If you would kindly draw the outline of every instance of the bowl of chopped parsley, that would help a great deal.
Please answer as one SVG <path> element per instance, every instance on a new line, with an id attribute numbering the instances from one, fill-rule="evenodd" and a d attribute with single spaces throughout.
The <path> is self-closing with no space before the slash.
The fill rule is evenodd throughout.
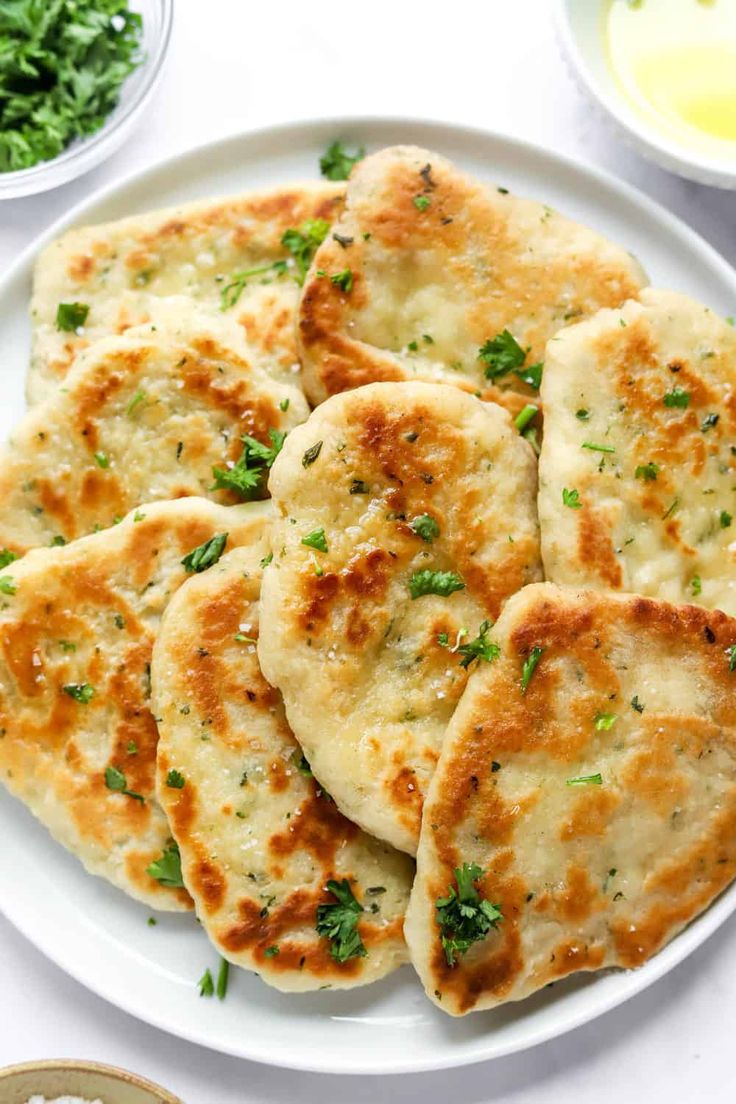
<path id="1" fill-rule="evenodd" d="M 118 148 L 138 119 L 157 82 L 169 44 L 174 0 L 0 0 L 0 198 L 12 198 L 47 190 L 86 172 Z"/>

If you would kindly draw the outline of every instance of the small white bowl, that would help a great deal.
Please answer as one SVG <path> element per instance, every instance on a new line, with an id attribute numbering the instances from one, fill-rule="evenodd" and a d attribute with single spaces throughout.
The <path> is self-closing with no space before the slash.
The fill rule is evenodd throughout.
<path id="1" fill-rule="evenodd" d="M 0 1069 L 0 1101 L 4 1104 L 23 1104 L 34 1095 L 40 1095 L 49 1101 L 62 1096 L 75 1096 L 87 1100 L 101 1099 L 106 1104 L 184 1104 L 179 1098 L 151 1082 L 125 1070 L 92 1062 L 63 1060 L 33 1062 Z"/>
<path id="2" fill-rule="evenodd" d="M 576 80 L 613 122 L 626 141 L 640 153 L 663 168 L 699 183 L 732 190 L 736 189 L 736 155 L 733 159 L 720 158 L 679 144 L 651 125 L 631 107 L 617 87 L 605 53 L 604 16 L 607 0 L 552 0 L 557 32 L 563 53 Z"/>
<path id="3" fill-rule="evenodd" d="M 0 173 L 0 199 L 22 197 L 51 189 L 79 176 L 93 168 L 119 147 L 142 116 L 143 110 L 158 83 L 170 40 L 173 15 L 173 0 L 131 0 L 130 7 L 132 11 L 140 13 L 143 19 L 142 38 L 143 61 L 127 78 L 121 88 L 118 104 L 100 129 L 91 135 L 74 141 L 56 157 L 25 169 Z"/>

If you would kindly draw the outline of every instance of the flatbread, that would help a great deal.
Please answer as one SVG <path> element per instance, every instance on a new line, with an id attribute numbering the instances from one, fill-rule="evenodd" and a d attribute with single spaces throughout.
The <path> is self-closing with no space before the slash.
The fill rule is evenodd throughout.
<path id="1" fill-rule="evenodd" d="M 267 502 L 228 508 L 194 497 L 186 501 L 148 504 L 110 530 L 58 548 L 36 550 L 3 569 L 0 582 L 0 777 L 9 791 L 21 799 L 60 843 L 75 854 L 90 873 L 97 874 L 152 908 L 179 910 L 193 907 L 186 890 L 159 883 L 146 869 L 171 849 L 170 829 L 155 795 L 156 726 L 150 710 L 150 662 L 155 634 L 168 599 L 187 577 L 181 561 L 193 548 L 226 531 L 228 548 L 259 538 L 271 508 Z M 123 787 L 144 800 L 121 792 Z"/>
<path id="2" fill-rule="evenodd" d="M 27 392 L 30 404 L 41 401 L 62 381 L 80 350 L 95 340 L 149 320 L 157 297 L 184 294 L 219 314 L 222 292 L 237 273 L 267 266 L 289 256 L 280 241 L 284 232 L 314 218 L 331 221 L 340 205 L 344 186 L 325 182 L 297 184 L 277 189 L 191 203 L 68 232 L 44 249 L 36 264 L 31 311 L 34 333 Z M 253 348 L 265 355 L 274 378 L 291 381 L 298 366 L 293 327 L 298 288 L 290 273 L 282 277 L 268 270 L 249 277 L 235 304 L 226 311 L 242 325 Z M 90 308 L 81 333 L 62 332 L 55 323 L 59 303 L 81 302 Z"/>
<path id="3" fill-rule="evenodd" d="M 736 330 L 704 305 L 674 292 L 644 289 L 640 302 L 629 302 L 619 311 L 604 311 L 588 321 L 561 332 L 548 346 L 542 393 L 545 410 L 545 436 L 540 462 L 540 514 L 545 575 L 554 582 L 634 592 L 675 601 L 690 601 L 736 614 Z"/>
<path id="4" fill-rule="evenodd" d="M 266 679 L 282 691 L 289 721 L 318 778 L 335 799 L 342 812 L 367 831 L 412 854 L 416 847 L 424 792 L 435 764 L 444 730 L 468 678 L 458 649 L 479 636 L 483 622 L 496 617 L 505 599 L 525 583 L 540 578 L 537 525 L 535 459 L 530 446 L 517 435 L 506 411 L 447 386 L 415 382 L 376 384 L 329 399 L 290 435 L 271 472 L 269 487 L 279 515 L 272 532 L 273 563 L 265 571 L 259 656 Z M 433 577 L 446 594 L 421 593 Z M 328 552 L 319 550 L 321 530 Z"/>
<path id="5" fill-rule="evenodd" d="M 403 918 L 414 872 L 411 860 L 362 832 L 338 813 L 336 805 L 309 773 L 309 766 L 287 724 L 280 696 L 262 677 L 256 653 L 263 546 L 258 544 L 234 550 L 206 573 L 190 580 L 168 606 L 154 651 L 152 671 L 153 701 L 159 726 L 158 793 L 181 851 L 183 874 L 206 932 L 220 954 L 285 992 L 354 987 L 382 977 L 408 959 L 403 936 Z M 346 879 L 363 912 L 356 925 L 365 953 L 337 961 L 330 950 L 337 945 L 316 931 L 319 907 L 336 903 L 326 885 Z"/>
<path id="6" fill-rule="evenodd" d="M 675 606 L 641 597 L 574 591 L 545 584 L 529 587 L 509 601 L 493 632 L 501 656 L 475 673 L 449 727 L 425 807 L 416 880 L 405 927 L 412 958 L 430 999 L 453 1016 L 522 998 L 573 972 L 642 965 L 728 886 L 736 873 L 736 679 L 729 649 L 736 648 L 736 620 L 692 606 Z M 443 949 L 436 901 L 444 902 L 462 864 L 477 864 L 476 891 L 504 915 L 464 953 Z M 449 926 L 458 919 L 440 908 L 446 940 L 469 934 Z M 544 650 L 522 694 L 523 668 L 538 647 Z"/>
<path id="7" fill-rule="evenodd" d="M 301 299 L 299 320 L 305 391 L 314 405 L 332 394 L 373 381 L 418 379 L 450 383 L 518 410 L 536 391 L 496 359 L 487 370 L 502 373 L 489 380 L 478 350 L 507 329 L 526 353 L 525 370 L 543 360 L 546 340 L 566 323 L 635 296 L 647 280 L 638 262 L 624 249 L 541 204 L 477 182 L 436 153 L 413 147 L 391 147 L 361 161 L 350 175 L 345 209 L 316 255 Z"/>
<path id="8" fill-rule="evenodd" d="M 104 338 L 79 356 L 62 389 L 28 413 L 15 430 L 0 462 L 0 545 L 20 554 L 32 547 L 67 541 L 108 526 L 141 502 L 202 494 L 227 504 L 240 500 L 232 490 L 214 490 L 213 467 L 225 468 L 237 460 L 243 451 L 240 435 L 247 434 L 269 444 L 269 429 L 285 431 L 307 416 L 307 406 L 299 390 L 268 378 L 234 323 L 200 314 L 185 297 L 178 296 L 157 305 L 156 322 L 119 336 Z"/>

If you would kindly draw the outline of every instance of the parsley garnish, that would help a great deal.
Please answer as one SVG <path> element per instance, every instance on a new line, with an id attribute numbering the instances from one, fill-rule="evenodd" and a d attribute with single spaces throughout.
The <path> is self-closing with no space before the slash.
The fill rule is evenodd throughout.
<path id="1" fill-rule="evenodd" d="M 434 594 L 446 597 L 459 590 L 464 589 L 465 584 L 459 576 L 453 572 L 435 571 L 428 569 L 413 573 L 409 581 L 409 589 L 412 600 L 421 596 Z"/>
<path id="2" fill-rule="evenodd" d="M 465 954 L 473 944 L 485 938 L 491 929 L 495 929 L 503 917 L 500 907 L 481 897 L 474 883 L 485 875 L 483 869 L 475 863 L 464 863 L 453 871 L 457 886 L 450 885 L 447 896 L 435 901 L 436 918 L 440 931 L 441 942 L 448 966 L 453 967 L 456 962 L 456 956 Z"/>
<path id="3" fill-rule="evenodd" d="M 729 671 L 732 672 L 736 669 L 736 644 L 729 646 L 725 651 L 729 659 Z"/>
<path id="4" fill-rule="evenodd" d="M 207 968 L 197 984 L 198 984 L 200 997 L 212 997 L 214 994 L 214 982 L 209 968 Z"/>
<path id="5" fill-rule="evenodd" d="M 95 688 L 89 684 L 85 683 L 80 684 L 76 683 L 63 685 L 63 692 L 78 702 L 84 704 L 88 704 L 95 695 Z"/>
<path id="6" fill-rule="evenodd" d="M 229 533 L 217 534 L 191 551 L 180 561 L 187 573 L 200 573 L 216 563 L 221 556 L 225 548 Z"/>
<path id="7" fill-rule="evenodd" d="M 579 509 L 583 506 L 579 498 L 579 493 L 577 489 L 571 489 L 563 488 L 562 493 L 562 501 L 564 505 L 572 509 Z"/>
<path id="8" fill-rule="evenodd" d="M 430 543 L 439 536 L 440 532 L 439 526 L 435 519 L 426 513 L 413 519 L 409 526 L 415 534 L 421 538 L 425 542 Z"/>
<path id="9" fill-rule="evenodd" d="M 282 259 L 245 270 L 233 274 L 227 284 L 220 289 L 220 310 L 224 311 L 234 306 L 238 301 L 249 280 L 255 276 L 271 272 L 275 275 L 279 276 L 287 272 L 287 262 Z"/>
<path id="10" fill-rule="evenodd" d="M 0 5 L 0 38 L 3 44 L 0 77 L 0 172 L 25 169 L 58 156 L 74 139 L 98 131 L 117 104 L 121 85 L 141 61 L 142 15 L 128 10 L 127 0 L 76 0 L 72 2 L 39 2 L 28 0 L 11 0 Z"/>
<path id="11" fill-rule="evenodd" d="M 354 165 L 365 156 L 365 149 L 361 147 L 351 154 L 338 139 L 337 140 L 332 142 L 324 154 L 320 158 L 319 165 L 322 176 L 333 181 L 347 180 Z"/>
<path id="12" fill-rule="evenodd" d="M 509 331 L 505 329 L 493 338 L 486 341 L 479 351 L 478 359 L 484 362 L 486 378 L 495 379 L 521 368 L 526 358 L 526 353 Z"/>
<path id="13" fill-rule="evenodd" d="M 297 771 L 307 777 L 313 777 L 310 765 L 306 757 L 300 748 L 296 748 L 290 757 L 290 762 L 296 767 Z"/>
<path id="14" fill-rule="evenodd" d="M 0 592 L 11 596 L 15 594 L 17 590 L 17 586 L 11 576 L 5 575 L 0 576 Z"/>
<path id="15" fill-rule="evenodd" d="M 639 702 L 638 695 L 635 695 L 631 700 L 630 704 L 633 709 L 640 714 L 643 713 L 645 706 Z"/>
<path id="16" fill-rule="evenodd" d="M 13 552 L 6 548 L 3 548 L 0 552 L 0 569 L 4 568 L 17 559 L 17 555 Z"/>
<path id="17" fill-rule="evenodd" d="M 590 415 L 589 411 L 585 408 L 581 408 L 576 411 L 576 418 L 583 421 L 589 419 Z"/>
<path id="18" fill-rule="evenodd" d="M 299 285 L 303 285 L 306 274 L 319 245 L 323 242 L 329 230 L 329 223 L 322 219 L 306 220 L 298 229 L 291 228 L 286 230 L 281 239 L 281 243 L 291 254 L 294 259 L 296 266 L 295 280 Z"/>
<path id="19" fill-rule="evenodd" d="M 651 461 L 644 465 L 637 466 L 635 470 L 635 478 L 647 481 L 654 481 L 657 479 L 657 475 L 661 469 L 656 463 Z"/>
<path id="20" fill-rule="evenodd" d="M 539 391 L 541 384 L 542 375 L 544 366 L 542 362 L 539 362 L 514 372 L 519 379 L 526 383 L 535 390 Z"/>
<path id="21" fill-rule="evenodd" d="M 59 303 L 57 308 L 56 321 L 57 330 L 67 332 L 74 332 L 79 328 L 83 326 L 88 316 L 90 307 L 86 304 L 74 302 L 72 303 Z M 0 151 L 2 148 L 3 135 L 0 132 Z"/>
<path id="22" fill-rule="evenodd" d="M 183 888 L 184 885 L 181 872 L 181 861 L 179 848 L 175 841 L 171 842 L 163 851 L 161 856 L 147 867 L 146 872 L 163 886 L 174 888 Z"/>
<path id="23" fill-rule="evenodd" d="M 314 445 L 307 449 L 303 455 L 302 460 L 302 465 L 305 469 L 315 462 L 320 454 L 323 443 L 321 440 Z"/>
<path id="24" fill-rule="evenodd" d="M 521 681 L 520 685 L 522 695 L 526 693 L 529 684 L 544 651 L 543 647 L 535 645 L 531 650 L 527 658 L 523 664 Z"/>
<path id="25" fill-rule="evenodd" d="M 264 957 L 268 958 L 277 956 L 280 952 L 279 946 L 275 944 L 265 949 L 264 953 Z"/>
<path id="26" fill-rule="evenodd" d="M 599 772 L 588 776 L 582 776 L 566 780 L 566 785 L 570 786 L 591 784 L 602 785 L 602 776 Z"/>
<path id="27" fill-rule="evenodd" d="M 336 898 L 335 903 L 318 905 L 316 917 L 316 930 L 319 935 L 329 939 L 331 943 L 330 954 L 335 961 L 342 963 L 353 957 L 365 957 L 367 952 L 357 927 L 359 917 L 364 910 L 354 896 L 347 879 L 341 881 L 329 880 L 324 888 Z"/>
<path id="28" fill-rule="evenodd" d="M 688 407 L 690 396 L 688 392 L 679 387 L 675 387 L 670 391 L 665 393 L 663 397 L 663 403 L 665 407 L 672 408 L 679 408 L 684 409 Z"/>
<path id="29" fill-rule="evenodd" d="M 125 412 L 127 416 L 132 416 L 132 415 L 140 404 L 144 402 L 146 398 L 145 392 L 138 390 L 132 397 L 127 406 Z"/>
<path id="30" fill-rule="evenodd" d="M 459 647 L 458 652 L 463 658 L 460 662 L 460 666 L 467 669 L 475 659 L 482 659 L 489 663 L 496 660 L 500 654 L 500 647 L 488 639 L 488 633 L 493 625 L 490 621 L 486 620 L 480 624 L 478 636 L 473 640 Z"/>
<path id="31" fill-rule="evenodd" d="M 702 581 L 700 575 L 694 575 L 691 580 L 690 587 L 691 585 L 691 591 L 693 596 L 700 596 L 702 589 Z"/>
<path id="32" fill-rule="evenodd" d="M 365 481 L 358 479 L 353 479 L 349 491 L 350 495 L 363 495 L 371 493 L 369 486 Z"/>
<path id="33" fill-rule="evenodd" d="M 106 787 L 113 792 L 117 792 L 135 799 L 142 803 L 146 800 L 141 794 L 132 791 L 128 789 L 125 774 L 117 768 L 113 766 L 108 766 L 105 770 L 104 775 Z"/>
<path id="34" fill-rule="evenodd" d="M 346 294 L 352 290 L 353 284 L 353 273 L 351 269 L 347 268 L 340 272 L 332 274 L 330 278 L 331 283 L 339 288 Z"/>
<path id="35" fill-rule="evenodd" d="M 324 528 L 318 528 L 310 533 L 301 540 L 301 544 L 318 550 L 327 554 L 328 548 Z"/>
<path id="36" fill-rule="evenodd" d="M 185 786 L 185 777 L 177 769 L 172 769 L 168 771 L 166 779 L 166 787 L 180 789 Z"/>
<path id="37" fill-rule="evenodd" d="M 415 195 L 413 199 L 414 206 L 420 211 L 425 211 L 430 206 L 431 202 L 430 198 L 425 195 Z"/>
<path id="38" fill-rule="evenodd" d="M 608 713 L 598 712 L 595 716 L 594 721 L 595 729 L 599 731 L 606 731 L 611 729 L 617 720 L 617 715 Z"/>
<path id="39" fill-rule="evenodd" d="M 94 458 L 96 462 L 100 468 L 105 469 L 109 468 L 109 459 L 105 453 L 99 452 L 94 452 Z"/>
<path id="40" fill-rule="evenodd" d="M 228 468 L 213 467 L 212 471 L 215 481 L 210 490 L 223 489 L 233 491 L 246 500 L 251 499 L 263 492 L 267 470 L 272 466 L 283 445 L 286 436 L 285 432 L 269 429 L 270 447 L 247 435 L 241 436 L 243 451 L 237 462 Z"/>
<path id="41" fill-rule="evenodd" d="M 720 513 L 719 518 L 720 528 L 727 528 L 731 526 L 732 520 L 732 515 L 723 509 Z"/>

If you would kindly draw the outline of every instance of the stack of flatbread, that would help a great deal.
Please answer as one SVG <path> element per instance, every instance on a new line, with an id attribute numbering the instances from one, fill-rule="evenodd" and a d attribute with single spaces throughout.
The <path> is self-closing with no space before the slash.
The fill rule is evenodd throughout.
<path id="1" fill-rule="evenodd" d="M 194 911 L 220 955 L 285 991 L 366 985 L 411 960 L 431 1000 L 452 1016 L 518 999 L 576 971 L 641 965 L 709 904 L 736 875 L 736 333 L 729 323 L 683 295 L 648 288 L 642 268 L 626 250 L 542 204 L 472 180 L 437 153 L 397 146 L 356 161 L 348 179 L 196 204 L 66 233 L 37 261 L 28 412 L 6 447 L 0 480 L 0 772 L 6 785 L 90 871 L 154 909 Z"/>

